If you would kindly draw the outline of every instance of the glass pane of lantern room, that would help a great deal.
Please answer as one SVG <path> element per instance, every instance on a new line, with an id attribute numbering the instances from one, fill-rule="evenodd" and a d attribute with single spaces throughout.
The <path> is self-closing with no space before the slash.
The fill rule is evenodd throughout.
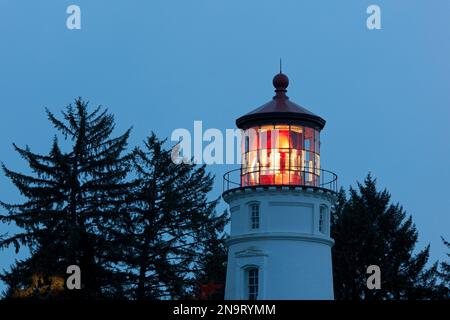
<path id="1" fill-rule="evenodd" d="M 315 132 L 315 152 L 318 154 L 320 154 L 320 132 L 318 130 L 314 130 Z"/>
<path id="2" fill-rule="evenodd" d="M 242 157 L 242 161 L 241 172 L 242 174 L 246 174 L 248 171 L 249 164 L 249 160 L 248 153 L 243 153 Z"/>
<path id="3" fill-rule="evenodd" d="M 242 153 L 245 153 L 253 150 L 257 150 L 258 146 L 258 131 L 259 131 L 258 127 L 254 127 L 256 128 L 250 128 L 244 131 L 242 142 Z"/>
<path id="4" fill-rule="evenodd" d="M 315 154 L 315 165 L 316 169 L 315 171 L 316 177 L 316 181 L 315 185 L 318 186 L 319 186 L 320 182 L 320 177 L 321 173 L 320 168 L 320 155 L 316 153 Z"/>
<path id="5" fill-rule="evenodd" d="M 272 134 L 273 126 L 271 125 L 267 125 L 265 126 L 261 126 L 259 132 L 259 149 L 270 149 L 272 146 L 271 142 L 272 138 Z"/>
<path id="6" fill-rule="evenodd" d="M 314 137 L 315 133 L 314 132 L 315 130 L 311 128 L 307 127 L 305 127 L 305 141 L 304 139 L 305 146 L 305 150 L 313 151 L 313 153 L 315 149 L 314 146 Z"/>
<path id="7" fill-rule="evenodd" d="M 274 184 L 274 174 L 275 174 L 273 165 L 275 160 L 275 154 L 274 149 L 261 149 L 260 152 L 261 166 L 260 175 L 259 180 L 260 178 L 260 184 Z"/>
<path id="8" fill-rule="evenodd" d="M 288 148 L 284 149 L 279 149 L 280 160 L 279 164 L 280 170 L 281 180 L 281 184 L 289 184 L 290 163 L 289 158 L 290 160 L 290 150 L 291 149 Z"/>
<path id="9" fill-rule="evenodd" d="M 259 168 L 258 159 L 258 151 L 256 150 L 254 151 L 250 151 L 248 154 L 248 165 L 249 183 L 250 185 L 254 185 L 258 183 L 258 179 L 259 177 L 258 173 Z"/>
<path id="10" fill-rule="evenodd" d="M 276 150 L 274 150 L 275 154 L 275 160 L 274 164 L 275 172 L 275 184 L 281 185 L 285 184 L 289 184 L 289 162 L 290 136 L 289 125 L 276 125 L 273 132 Z"/>
<path id="11" fill-rule="evenodd" d="M 305 184 L 308 185 L 312 185 L 314 181 L 313 182 L 314 172 L 314 153 L 310 151 L 305 151 L 304 154 L 305 154 L 304 161 L 304 170 Z"/>
<path id="12" fill-rule="evenodd" d="M 275 143 L 275 148 L 281 149 L 290 148 L 289 130 L 289 126 L 287 125 L 276 125 L 274 130 L 272 134 L 276 136 L 274 137 Z"/>
<path id="13" fill-rule="evenodd" d="M 301 159 L 301 151 L 299 151 L 295 149 L 291 149 L 290 152 L 290 184 L 295 185 L 300 185 L 301 183 L 300 167 Z"/>
<path id="14" fill-rule="evenodd" d="M 314 185 L 314 151 L 314 129 L 305 126 L 304 145 L 304 156 L 303 160 L 304 174 L 304 185 Z"/>
<path id="15" fill-rule="evenodd" d="M 291 148 L 295 149 L 300 150 L 303 148 L 303 128 L 298 126 L 291 126 L 290 131 L 290 144 Z"/>
<path id="16" fill-rule="evenodd" d="M 274 126 L 271 125 L 261 126 L 259 134 L 259 159 L 260 169 L 259 184 L 274 184 L 274 173 L 272 168 L 274 161 L 274 154 L 271 148 L 273 144 L 272 139 L 273 141 L 272 133 Z"/>
<path id="17" fill-rule="evenodd" d="M 258 149 L 259 131 L 259 127 L 256 127 L 248 129 L 249 143 L 249 151 L 253 151 Z"/>
<path id="18" fill-rule="evenodd" d="M 244 155 L 247 151 L 248 153 L 249 145 L 249 139 L 248 134 L 246 129 L 245 131 L 243 131 L 242 137 L 241 150 L 241 154 Z"/>

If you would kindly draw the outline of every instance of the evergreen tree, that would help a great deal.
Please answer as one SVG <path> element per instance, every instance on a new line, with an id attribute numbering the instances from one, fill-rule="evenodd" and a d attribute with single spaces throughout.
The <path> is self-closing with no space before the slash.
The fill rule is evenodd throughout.
<path id="1" fill-rule="evenodd" d="M 216 222 L 220 225 L 211 224 L 205 235 L 206 241 L 204 241 L 204 245 L 199 257 L 199 267 L 196 273 L 196 286 L 195 295 L 197 299 L 206 300 L 224 300 L 227 260 L 227 254 L 228 252 L 225 243 L 226 238 L 225 234 L 217 232 L 218 230 L 223 231 L 224 223 L 229 220 L 221 219 Z M 224 217 L 228 217 L 228 213 L 224 213 Z"/>
<path id="2" fill-rule="evenodd" d="M 129 156 L 124 154 L 130 130 L 118 137 L 111 138 L 115 126 L 113 116 L 100 107 L 89 113 L 87 103 L 78 98 L 73 105 L 67 106 L 63 112 L 63 120 L 58 119 L 54 114 L 47 110 L 48 118 L 70 147 L 68 152 L 63 152 L 56 136 L 50 152 L 44 155 L 32 152 L 29 147 L 23 148 L 14 145 L 15 149 L 26 162 L 32 171 L 29 175 L 13 171 L 3 165 L 3 171 L 25 198 L 24 202 L 17 204 L 0 203 L 8 211 L 7 215 L 0 216 L 0 221 L 9 224 L 13 223 L 20 228 L 20 232 L 6 237 L 0 241 L 0 249 L 14 245 L 17 252 L 22 245 L 30 249 L 30 257 L 16 263 L 10 270 L 1 274 L 1 278 L 8 285 L 7 294 L 11 297 L 23 296 L 25 292 L 32 292 L 31 296 L 46 297 L 54 295 L 55 279 L 66 278 L 66 270 L 69 265 L 77 265 L 81 268 L 83 288 L 80 290 L 57 292 L 59 296 L 74 295 L 87 298 L 98 298 L 113 294 L 119 286 L 114 282 L 119 273 L 114 272 L 115 248 L 111 244 L 112 228 L 128 193 L 129 187 L 124 181 L 129 169 Z"/>
<path id="3" fill-rule="evenodd" d="M 429 245 L 414 255 L 414 250 L 418 238 L 418 234 L 411 217 L 407 216 L 400 204 L 390 204 L 390 195 L 387 190 L 377 192 L 376 181 L 369 174 L 363 184 L 358 183 L 358 191 L 350 187 L 350 196 L 347 200 L 345 193 L 341 190 L 332 220 L 332 236 L 336 242 L 333 251 L 334 287 L 336 299 L 425 299 L 439 297 L 434 288 L 437 282 L 436 273 L 438 264 L 434 264 L 429 269 L 425 268 L 429 258 Z M 381 289 L 369 290 L 366 282 L 369 275 L 365 273 L 369 265 L 378 265 L 381 270 Z"/>
<path id="4" fill-rule="evenodd" d="M 158 140 L 153 133 L 145 142 L 145 149 L 137 148 L 134 153 L 133 164 L 135 179 L 127 215 L 117 233 L 118 245 L 123 251 L 123 265 L 126 270 L 128 282 L 124 284 L 125 294 L 129 297 L 137 299 L 184 298 L 191 296 L 195 284 L 194 273 L 199 267 L 199 258 L 212 234 L 221 232 L 226 219 L 224 215 L 217 216 L 215 212 L 217 200 L 211 201 L 207 200 L 207 193 L 212 189 L 213 177 L 205 172 L 205 167 L 187 164 L 176 164 L 172 162 L 170 150 L 163 148 L 164 141 Z"/>

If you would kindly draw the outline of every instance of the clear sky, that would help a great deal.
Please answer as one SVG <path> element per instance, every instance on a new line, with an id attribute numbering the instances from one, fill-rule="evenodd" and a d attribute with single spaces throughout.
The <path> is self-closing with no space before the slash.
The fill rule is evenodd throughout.
<path id="1" fill-rule="evenodd" d="M 11 144 L 30 145 L 33 151 L 45 152 L 49 150 L 54 132 L 46 119 L 44 106 L 56 112 L 79 95 L 93 103 L 107 106 L 117 117 L 117 133 L 134 126 L 131 144 L 139 144 L 153 129 L 160 137 L 169 136 L 175 128 L 192 129 L 194 120 L 202 120 L 205 128 L 233 129 L 236 118 L 269 100 L 273 94 L 271 81 L 278 68 L 278 59 L 283 57 L 283 70 L 290 78 L 289 97 L 326 119 L 327 124 L 322 134 L 322 166 L 339 174 L 339 184 L 346 187 L 364 178 L 369 171 L 378 179 L 379 186 L 388 188 L 396 202 L 400 202 L 416 223 L 420 237 L 420 248 L 431 242 L 432 259 L 443 259 L 445 250 L 439 236 L 450 238 L 450 25 L 448 0 L 384 0 L 309 1 L 229 0 L 95 0 L 48 0 L 44 1 L 0 0 L 0 159 L 12 169 L 26 171 L 25 163 L 13 152 Z M 81 6 L 82 30 L 67 30 L 66 25 L 66 9 L 71 3 Z M 367 7 L 372 4 L 380 5 L 382 30 L 367 30 Z M 0 199 L 11 202 L 18 201 L 18 193 L 4 177 L 0 174 Z M 217 165 L 210 168 L 217 176 L 214 195 L 219 196 L 222 188 L 221 175 L 236 166 Z M 10 251 L 0 251 L 0 268 L 7 268 L 16 256 Z M 12 228 L 0 225 L 0 233 Z"/>

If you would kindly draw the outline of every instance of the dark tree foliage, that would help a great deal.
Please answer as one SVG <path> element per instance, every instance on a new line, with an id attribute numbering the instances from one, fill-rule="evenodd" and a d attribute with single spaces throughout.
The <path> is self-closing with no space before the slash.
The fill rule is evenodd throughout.
<path id="1" fill-rule="evenodd" d="M 12 171 L 3 164 L 3 171 L 24 197 L 24 202 L 17 204 L 0 203 L 9 213 L 0 217 L 1 222 L 16 225 L 21 230 L 17 233 L 3 238 L 0 242 L 0 249 L 13 245 L 17 252 L 22 245 L 30 250 L 30 257 L 15 263 L 10 270 L 2 273 L 1 278 L 8 286 L 7 295 L 11 297 L 18 296 L 31 296 L 46 297 L 54 295 L 76 295 L 82 298 L 95 298 L 108 297 L 118 290 L 116 280 L 118 273 L 114 269 L 115 249 L 112 245 L 110 228 L 123 205 L 129 189 L 128 185 L 123 182 L 129 170 L 129 156 L 124 154 L 130 130 L 118 137 L 112 137 L 114 126 L 114 117 L 100 107 L 89 113 L 87 103 L 78 98 L 74 104 L 65 107 L 62 121 L 47 109 L 48 118 L 69 146 L 69 151 L 63 152 L 56 136 L 49 154 L 44 155 L 33 153 L 29 147 L 21 148 L 14 144 L 14 148 L 27 163 L 32 172 L 28 175 Z M 82 269 L 83 290 L 64 291 L 64 284 L 60 282 L 66 277 L 66 268 L 70 265 L 78 265 Z"/>
<path id="2" fill-rule="evenodd" d="M 376 180 L 369 174 L 363 184 L 358 183 L 358 190 L 350 189 L 350 195 L 348 199 L 342 189 L 339 195 L 332 221 L 332 236 L 336 242 L 333 251 L 333 264 L 335 299 L 431 299 L 440 297 L 440 293 L 435 289 L 437 285 L 437 263 L 427 269 L 426 267 L 429 257 L 429 246 L 414 254 L 414 250 L 418 238 L 418 234 L 411 217 L 407 216 L 400 204 L 390 204 L 390 195 L 387 190 L 380 191 L 376 190 Z M 366 270 L 369 265 L 378 265 L 381 270 L 381 289 L 369 290 L 366 283 L 368 276 Z"/>
<path id="3" fill-rule="evenodd" d="M 441 270 L 440 274 L 442 278 L 443 281 L 449 285 L 450 285 L 450 263 L 446 261 L 445 261 L 441 263 Z M 443 238 L 442 239 L 443 242 L 449 250 L 450 252 L 450 243 Z M 449 257 L 450 259 L 450 253 L 447 253 L 447 257 Z"/>
<path id="4" fill-rule="evenodd" d="M 213 224 L 206 229 L 207 233 L 204 248 L 200 255 L 198 271 L 196 273 L 196 283 L 195 298 L 203 300 L 223 300 L 225 292 L 226 269 L 227 263 L 227 254 L 228 252 L 225 243 L 225 235 L 214 230 L 223 230 L 224 224 L 226 221 L 223 219 L 216 222 L 220 225 L 217 226 Z"/>
<path id="5" fill-rule="evenodd" d="M 441 284 L 439 289 L 441 290 L 442 294 L 446 299 L 450 299 L 450 262 L 446 261 L 442 261 L 440 265 L 439 276 L 441 280 Z M 446 241 L 443 237 L 442 240 L 444 244 L 448 249 L 449 253 L 446 254 L 448 258 L 450 258 L 450 242 Z"/>
<path id="6" fill-rule="evenodd" d="M 213 245 L 220 245 L 221 240 L 215 241 L 217 234 L 221 234 L 227 219 L 226 215 L 216 215 L 215 210 L 218 200 L 208 201 L 207 194 L 213 187 L 213 177 L 205 172 L 205 167 L 188 164 L 175 164 L 171 158 L 171 151 L 163 147 L 164 143 L 153 134 L 145 142 L 144 149 L 136 148 L 132 161 L 135 177 L 128 207 L 128 214 L 117 232 L 118 246 L 123 249 L 123 266 L 126 271 L 128 282 L 124 284 L 126 296 L 134 299 L 187 298 L 192 296 L 196 285 L 194 275 L 202 267 L 201 260 L 204 253 L 209 253 Z"/>

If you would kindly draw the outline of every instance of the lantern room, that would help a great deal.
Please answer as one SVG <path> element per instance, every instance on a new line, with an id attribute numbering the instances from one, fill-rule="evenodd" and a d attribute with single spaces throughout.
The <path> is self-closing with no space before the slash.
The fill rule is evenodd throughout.
<path id="1" fill-rule="evenodd" d="M 275 95 L 271 101 L 241 117 L 236 122 L 237 126 L 243 130 L 242 149 L 242 165 L 240 171 L 240 187 L 263 185 L 302 185 L 320 187 L 322 171 L 320 165 L 320 132 L 325 124 L 325 120 L 291 101 L 286 94 L 289 83 L 288 77 L 281 72 L 273 78 L 273 84 L 275 88 Z"/>

